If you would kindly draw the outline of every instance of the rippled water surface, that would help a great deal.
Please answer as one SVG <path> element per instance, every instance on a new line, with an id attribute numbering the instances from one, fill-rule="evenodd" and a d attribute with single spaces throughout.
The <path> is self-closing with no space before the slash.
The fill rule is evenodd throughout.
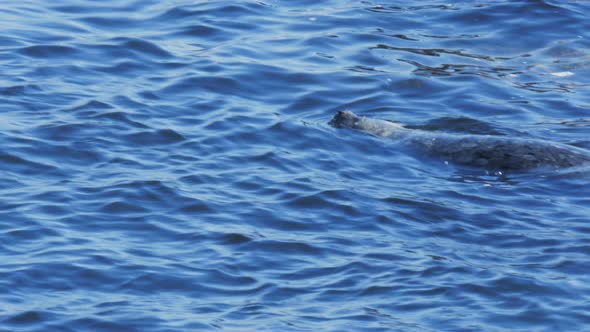
<path id="1" fill-rule="evenodd" d="M 437 159 L 401 151 L 389 140 L 327 125 L 336 110 L 348 109 L 365 116 L 396 121 L 424 130 L 534 138 L 590 148 L 590 1 L 312 1 L 308 0 L 230 1 L 3 0 L 0 13 L 0 331 L 586 331 L 590 330 L 590 174 L 588 167 L 508 173 L 456 166 Z"/>

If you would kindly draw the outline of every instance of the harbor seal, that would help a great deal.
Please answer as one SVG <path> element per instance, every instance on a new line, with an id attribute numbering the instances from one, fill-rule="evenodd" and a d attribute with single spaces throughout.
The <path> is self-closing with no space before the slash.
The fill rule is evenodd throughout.
<path id="1" fill-rule="evenodd" d="M 350 111 L 338 111 L 328 124 L 336 128 L 348 128 L 357 130 L 381 137 L 393 138 L 402 144 L 439 158 L 446 162 L 475 167 L 482 167 L 496 171 L 520 171 L 546 167 L 555 169 L 590 164 L 590 151 L 569 145 L 535 139 L 500 136 L 445 133 L 406 128 L 399 124 L 389 121 L 358 116 Z"/>

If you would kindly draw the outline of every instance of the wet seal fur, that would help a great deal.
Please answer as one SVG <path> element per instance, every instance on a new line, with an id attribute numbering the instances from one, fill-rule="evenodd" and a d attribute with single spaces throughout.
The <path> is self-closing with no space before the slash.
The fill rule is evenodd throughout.
<path id="1" fill-rule="evenodd" d="M 568 145 L 534 139 L 484 135 L 469 135 L 433 132 L 421 130 L 408 129 L 399 124 L 384 120 L 361 117 L 350 111 L 338 111 L 329 124 L 336 128 L 349 128 L 369 133 L 376 136 L 394 138 L 405 144 L 447 161 L 462 165 L 498 170 L 509 170 L 520 171 L 546 167 L 555 169 L 586 165 L 590 165 L 590 151 Z"/>

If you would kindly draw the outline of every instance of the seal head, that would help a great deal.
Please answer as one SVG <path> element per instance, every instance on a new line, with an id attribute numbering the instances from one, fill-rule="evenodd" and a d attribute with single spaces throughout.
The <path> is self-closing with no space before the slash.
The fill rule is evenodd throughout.
<path id="1" fill-rule="evenodd" d="M 381 137 L 395 137 L 407 133 L 409 130 L 396 123 L 384 120 L 361 117 L 348 110 L 338 111 L 328 124 L 336 128 L 347 128 L 366 132 Z"/>
<path id="2" fill-rule="evenodd" d="M 356 126 L 360 119 L 357 115 L 350 111 L 345 110 L 343 111 L 338 111 L 328 124 L 336 128 L 350 128 L 357 129 Z"/>

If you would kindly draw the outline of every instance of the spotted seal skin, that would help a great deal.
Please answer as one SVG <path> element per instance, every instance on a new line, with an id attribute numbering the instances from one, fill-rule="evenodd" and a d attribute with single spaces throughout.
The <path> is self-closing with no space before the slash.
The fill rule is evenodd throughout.
<path id="1" fill-rule="evenodd" d="M 484 135 L 467 135 L 424 131 L 405 128 L 398 124 L 384 120 L 361 117 L 349 111 L 338 111 L 329 123 L 332 127 L 341 128 L 348 128 L 366 132 L 381 137 L 391 137 L 406 145 L 447 161 L 462 165 L 498 170 L 511 170 L 520 171 L 544 167 L 555 168 L 562 168 L 586 165 L 590 165 L 590 151 L 568 145 L 532 139 Z"/>

